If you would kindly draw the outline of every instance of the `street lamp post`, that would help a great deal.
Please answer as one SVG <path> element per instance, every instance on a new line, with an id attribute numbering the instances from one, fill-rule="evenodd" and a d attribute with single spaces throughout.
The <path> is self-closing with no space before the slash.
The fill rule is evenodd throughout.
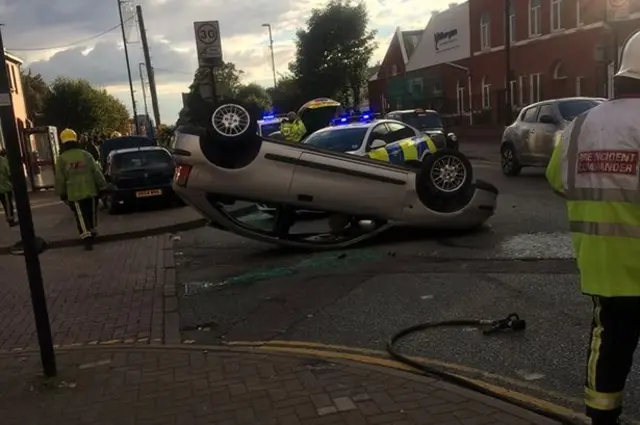
<path id="1" fill-rule="evenodd" d="M 27 189 L 21 154 L 20 144 L 9 84 L 9 77 L 3 67 L 0 73 L 0 137 L 4 142 L 7 158 L 9 162 L 11 178 L 20 228 L 27 278 L 29 286 L 37 336 L 40 350 L 40 357 L 44 372 L 46 377 L 53 377 L 57 375 L 56 361 L 44 287 L 31 209 Z M 1 31 L 0 33 L 0 62 L 6 63 Z"/>
<path id="2" fill-rule="evenodd" d="M 272 32 L 272 28 L 270 24 L 266 23 L 261 25 L 266 28 L 267 26 L 269 34 L 270 50 L 272 66 L 274 88 L 275 88 L 277 83 L 276 78 L 276 71 L 274 54 L 273 41 Z"/>

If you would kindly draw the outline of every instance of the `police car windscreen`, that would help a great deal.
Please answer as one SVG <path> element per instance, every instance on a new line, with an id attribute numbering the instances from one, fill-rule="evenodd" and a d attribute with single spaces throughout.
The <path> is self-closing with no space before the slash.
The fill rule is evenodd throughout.
<path id="1" fill-rule="evenodd" d="M 560 102 L 558 106 L 560 112 L 562 116 L 565 120 L 571 121 L 584 112 L 596 106 L 602 102 L 600 101 L 589 99 L 580 99 L 578 100 L 573 100 Z"/>
<path id="2" fill-rule="evenodd" d="M 416 113 L 408 115 L 406 119 L 407 124 L 420 130 L 435 129 L 439 129 L 443 128 L 442 121 L 437 113 L 430 113 Z"/>
<path id="3" fill-rule="evenodd" d="M 113 159 L 113 167 L 119 171 L 142 169 L 154 169 L 171 167 L 173 164 L 171 156 L 165 152 L 160 150 L 146 151 L 127 152 L 115 155 Z"/>
<path id="4" fill-rule="evenodd" d="M 270 123 L 261 125 L 261 134 L 264 135 L 268 135 L 274 132 L 275 132 L 279 131 L 280 127 L 280 123 L 276 122 L 272 122 L 274 123 Z"/>
<path id="5" fill-rule="evenodd" d="M 317 132 L 308 137 L 303 143 L 311 145 L 320 148 L 343 153 L 356 150 L 361 147 L 364 137 L 368 129 L 367 127 L 345 127 L 341 128 L 337 127 L 330 130 Z"/>

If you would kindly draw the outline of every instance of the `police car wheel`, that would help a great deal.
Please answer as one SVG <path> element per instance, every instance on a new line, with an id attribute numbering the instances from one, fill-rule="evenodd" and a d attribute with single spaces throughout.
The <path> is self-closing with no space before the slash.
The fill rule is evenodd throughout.
<path id="1" fill-rule="evenodd" d="M 424 187 L 429 195 L 433 197 L 444 198 L 455 198 L 462 195 L 466 196 L 472 183 L 473 175 L 472 167 L 470 162 L 466 156 L 459 152 L 451 149 L 443 149 L 425 157 L 423 161 L 422 169 L 418 177 L 418 185 Z"/>

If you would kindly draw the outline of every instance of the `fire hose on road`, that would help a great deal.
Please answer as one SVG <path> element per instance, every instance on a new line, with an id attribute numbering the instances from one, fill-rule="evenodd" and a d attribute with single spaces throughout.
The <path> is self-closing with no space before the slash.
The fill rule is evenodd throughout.
<path id="1" fill-rule="evenodd" d="M 400 341 L 411 334 L 430 329 L 444 327 L 474 326 L 484 328 L 482 332 L 484 336 L 506 331 L 519 332 L 525 330 L 526 326 L 525 320 L 521 319 L 517 313 L 511 313 L 505 319 L 495 320 L 478 319 L 452 320 L 421 323 L 402 330 L 391 337 L 387 344 L 387 351 L 393 358 L 402 363 L 410 366 L 428 375 L 437 377 L 445 381 L 489 396 L 506 402 L 558 422 L 564 425 L 584 425 L 584 423 L 557 413 L 544 410 L 499 394 L 460 376 L 429 366 L 399 352 L 395 345 Z"/>

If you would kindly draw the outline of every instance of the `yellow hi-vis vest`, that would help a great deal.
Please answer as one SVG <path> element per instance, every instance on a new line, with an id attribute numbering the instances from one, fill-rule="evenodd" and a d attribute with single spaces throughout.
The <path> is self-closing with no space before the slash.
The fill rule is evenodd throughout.
<path id="1" fill-rule="evenodd" d="M 637 113 L 640 109 L 640 99 L 621 99 L 604 103 L 579 116 L 564 130 L 555 148 L 545 174 L 554 191 L 566 198 L 570 232 L 580 272 L 582 291 L 586 294 L 608 297 L 623 296 L 640 296 L 640 183 L 639 166 L 640 144 L 640 123 L 637 118 Z"/>

